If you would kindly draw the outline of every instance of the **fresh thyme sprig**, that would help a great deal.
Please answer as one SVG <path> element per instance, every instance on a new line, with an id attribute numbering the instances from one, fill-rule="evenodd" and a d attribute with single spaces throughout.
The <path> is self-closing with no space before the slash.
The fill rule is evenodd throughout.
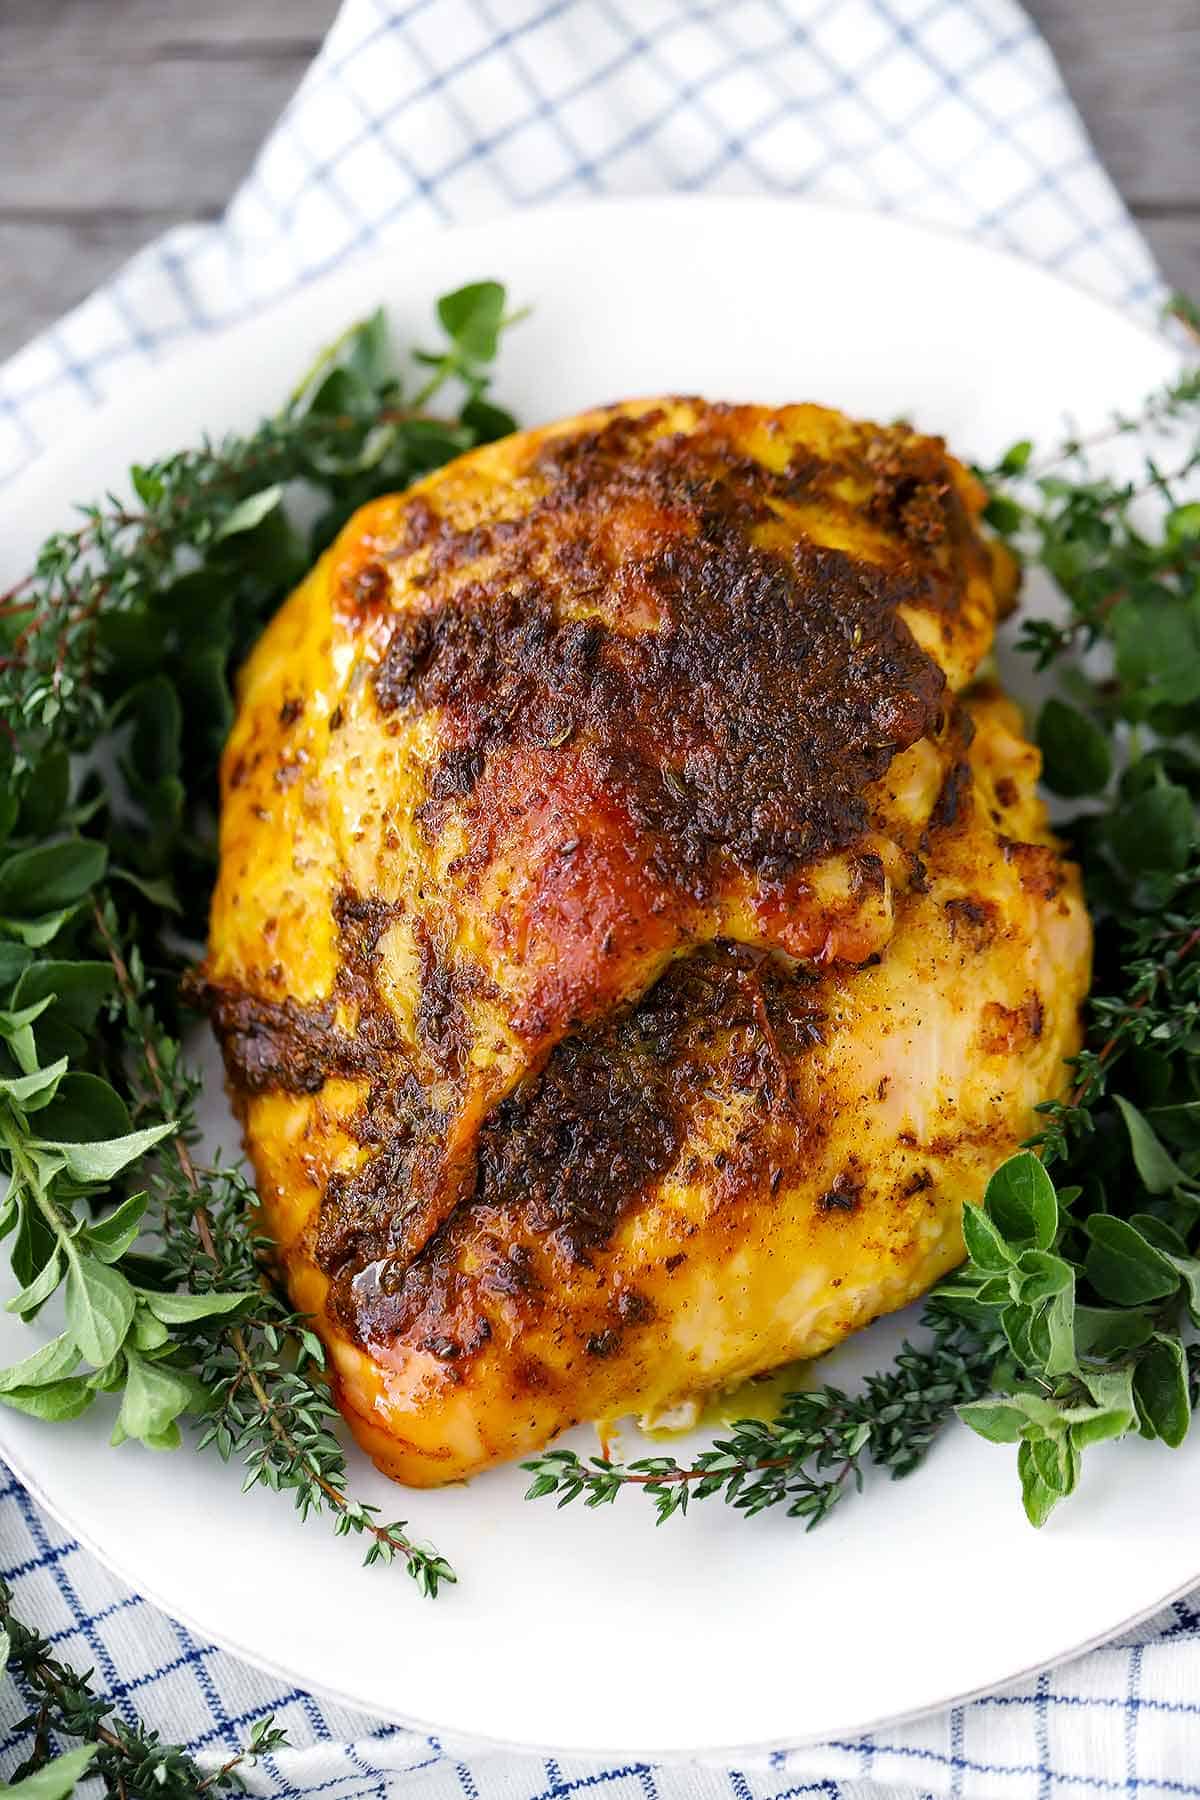
<path id="1" fill-rule="evenodd" d="M 273 1288 L 265 1247 L 248 1226 L 253 1197 L 239 1169 L 204 1166 L 195 1156 L 198 1076 L 180 1053 L 182 945 L 201 936 L 214 857 L 215 765 L 231 715 L 229 675 L 297 576 L 355 508 L 513 425 L 484 395 L 506 313 L 504 289 L 486 281 L 445 296 L 437 305 L 446 348 L 415 354 L 427 374 L 410 401 L 403 392 L 380 314 L 351 330 L 318 360 L 280 413 L 243 438 L 230 437 L 131 471 L 135 501 L 110 497 L 44 546 L 31 573 L 0 598 L 0 1166 L 10 1177 L 0 1212 L 20 1290 L 9 1307 L 30 1321 L 61 1288 L 65 1329 L 0 1376 L 0 1402 L 49 1420 L 72 1419 L 109 1392 L 121 1396 L 113 1436 L 173 1449 L 190 1418 L 200 1443 L 246 1465 L 246 1481 L 290 1492 L 301 1515 L 326 1510 L 337 1532 L 365 1538 L 367 1563 L 398 1560 L 428 1596 L 455 1578 L 447 1561 L 350 1495 L 318 1338 Z M 456 414 L 438 419 L 427 407 L 449 381 L 461 392 Z M 317 508 L 316 524 L 303 534 L 296 520 Z"/>
<path id="2" fill-rule="evenodd" d="M 0 1667 L 6 1666 L 30 1709 L 15 1729 L 31 1733 L 30 1754 L 13 1774 L 13 1791 L 20 1793 L 22 1780 L 37 1771 L 53 1772 L 63 1782 L 58 1791 L 67 1796 L 78 1779 L 100 1780 L 106 1800 L 198 1800 L 202 1796 L 245 1792 L 238 1770 L 256 1759 L 286 1746 L 286 1736 L 267 1716 L 255 1722 L 245 1747 L 206 1774 L 183 1749 L 162 1743 L 158 1734 L 137 1723 L 131 1726 L 115 1715 L 114 1702 L 93 1693 L 90 1673 L 83 1675 L 55 1658 L 49 1640 L 13 1616 L 10 1586 L 0 1579 Z M 55 1757 L 52 1745 L 57 1738 L 81 1739 L 80 1748 Z M 49 1800 L 48 1784 L 35 1789 L 41 1800 Z"/>
<path id="3" fill-rule="evenodd" d="M 652 1502 L 660 1525 L 693 1502 L 717 1496 L 749 1518 L 778 1505 L 813 1529 L 851 1491 L 861 1491 L 867 1461 L 899 1478 L 917 1466 L 940 1429 L 959 1407 L 987 1391 L 1002 1340 L 995 1331 L 981 1335 L 961 1320 L 943 1316 L 936 1321 L 930 1346 L 904 1345 L 892 1369 L 870 1376 L 857 1396 L 830 1385 L 788 1394 L 772 1421 L 738 1420 L 725 1437 L 684 1465 L 667 1455 L 621 1463 L 600 1455 L 584 1459 L 570 1450 L 553 1448 L 522 1464 L 533 1477 L 526 1498 L 556 1497 L 560 1508 L 582 1497 L 590 1508 L 613 1502 L 623 1487 L 638 1487 Z"/>

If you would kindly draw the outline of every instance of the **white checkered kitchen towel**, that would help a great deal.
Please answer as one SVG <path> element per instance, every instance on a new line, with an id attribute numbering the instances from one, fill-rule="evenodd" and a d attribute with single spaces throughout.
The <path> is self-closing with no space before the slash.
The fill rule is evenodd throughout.
<path id="1" fill-rule="evenodd" d="M 803 193 L 910 214 L 1014 249 L 1148 318 L 1162 291 L 1153 263 L 1089 146 L 1044 44 L 1010 0 L 505 0 L 346 0 L 326 44 L 221 223 L 174 230 L 0 371 L 0 480 L 20 470 L 56 430 L 113 391 L 125 374 L 190 336 L 240 317 L 361 249 L 408 235 L 414 225 L 488 218 L 510 207 L 558 199 L 679 189 Z M 548 1800 L 592 1790 L 611 1800 L 778 1800 L 811 1793 L 846 1800 L 931 1794 L 1011 1800 L 1084 1794 L 1200 1795 L 1200 1609 L 1183 1603 L 1116 1645 L 1004 1693 L 865 1739 L 797 1750 L 738 1771 L 588 1765 L 477 1752 L 369 1721 L 259 1674 L 190 1634 L 127 1590 L 46 1520 L 14 1482 L 0 1488 L 0 1561 L 21 1615 L 38 1622 L 67 1661 L 88 1666 L 123 1708 L 216 1764 L 236 1748 L 254 1717 L 273 1711 L 293 1744 L 249 1776 L 257 1794 L 419 1800 Z M 0 1695 L 0 1766 L 13 1766 L 19 1703 L 9 1684 Z"/>

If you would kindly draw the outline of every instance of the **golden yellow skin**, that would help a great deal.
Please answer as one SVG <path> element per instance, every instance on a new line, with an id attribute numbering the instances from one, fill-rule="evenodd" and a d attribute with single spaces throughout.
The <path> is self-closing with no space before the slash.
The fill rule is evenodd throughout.
<path id="1" fill-rule="evenodd" d="M 221 861 L 205 975 L 263 1205 L 297 1307 L 312 1313 L 330 1350 L 339 1405 L 379 1467 L 413 1485 L 442 1482 L 533 1449 L 576 1420 L 655 1412 L 829 1346 L 876 1316 L 906 1303 L 962 1258 L 961 1206 L 1033 1126 L 1035 1103 L 1060 1090 L 1087 981 L 1091 937 L 1074 869 L 1061 861 L 1035 789 L 1040 764 L 1009 701 L 987 689 L 956 706 L 987 650 L 1012 579 L 974 533 L 981 494 L 938 443 L 813 408 L 722 408 L 677 400 L 637 403 L 504 440 L 361 512 L 268 628 L 242 675 L 238 716 L 224 759 Z M 787 705 L 788 606 L 816 645 L 794 707 Z M 839 610 L 885 579 L 888 597 L 839 636 Z M 685 608 L 708 609 L 692 643 L 681 628 Z M 597 690 L 632 709 L 614 727 Z M 774 606 L 785 623 L 778 645 L 761 631 Z M 822 805 L 822 755 L 838 798 Z M 653 660 L 669 639 L 680 665 Z"/>

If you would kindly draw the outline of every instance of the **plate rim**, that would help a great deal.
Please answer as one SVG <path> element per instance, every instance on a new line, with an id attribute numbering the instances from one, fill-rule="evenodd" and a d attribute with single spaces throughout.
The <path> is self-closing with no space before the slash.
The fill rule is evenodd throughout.
<path id="1" fill-rule="evenodd" d="M 600 211 L 610 215 L 749 210 L 772 216 L 812 214 L 903 240 L 951 245 L 979 262 L 1019 268 L 1022 278 L 1055 290 L 1110 325 L 1135 334 L 1162 356 L 1178 353 L 1168 336 L 1069 279 L 1002 246 L 980 242 L 949 227 L 802 195 L 680 194 L 608 197 L 544 207 L 526 207 L 491 219 L 451 226 L 427 225 L 402 244 L 367 247 L 320 270 L 287 293 L 254 303 L 196 335 L 168 344 L 149 366 L 130 373 L 99 405 L 70 424 L 70 459 L 100 462 L 105 455 L 107 421 L 136 410 L 138 400 L 191 364 L 220 366 L 293 312 L 301 317 L 320 306 L 320 294 L 354 272 L 369 293 L 388 294 L 388 274 L 418 268 L 425 247 L 451 239 L 468 240 L 500 225 L 542 232 Z M 1200 1584 L 1200 1564 L 1197 1571 L 1148 1604 L 1046 1660 L 1038 1660 L 1000 1679 L 864 1722 L 739 1744 L 646 1750 L 563 1748 L 524 1739 L 507 1739 L 430 1721 L 374 1701 L 366 1702 L 321 1681 L 311 1690 L 367 1718 L 386 1718 L 420 1734 L 462 1740 L 488 1750 L 527 1755 L 554 1754 L 596 1759 L 628 1756 L 663 1764 L 718 1765 L 825 1742 L 839 1735 L 865 1735 L 919 1719 L 1027 1679 L 1113 1641 Z M 71 1518 L 70 1500 L 53 1500 L 7 1439 L 4 1414 L 0 1411 L 0 1456 L 39 1505 L 102 1565 L 163 1612 L 251 1666 L 296 1685 L 295 1671 L 208 1624 L 196 1623 L 189 1609 L 161 1598 L 157 1583 L 126 1575 L 122 1553 L 105 1548 Z M 43 497 L 62 443 L 52 438 L 3 490 L 10 505 L 19 509 L 27 494 Z"/>
<path id="2" fill-rule="evenodd" d="M 1146 345 L 1179 357 L 1181 353 L 1164 329 L 1157 329 L 1076 281 L 1003 245 L 981 241 L 948 225 L 808 195 L 678 192 L 669 194 L 605 195 L 586 200 L 520 207 L 493 218 L 447 225 L 425 224 L 402 245 L 368 245 L 302 279 L 293 289 L 242 309 L 187 336 L 166 340 L 161 355 L 151 352 L 152 362 L 131 372 L 126 383 L 75 419 L 74 453 L 79 457 L 103 445 L 103 426 L 110 413 L 124 413 L 187 360 L 216 358 L 244 333 L 247 341 L 294 309 L 302 312 L 306 301 L 348 274 L 397 264 L 432 243 L 466 239 L 502 224 L 518 228 L 532 221 L 539 227 L 570 223 L 600 211 L 611 215 L 714 211 L 807 212 L 907 238 L 948 245 L 1022 273 L 1142 338 Z M 9 504 L 22 501 L 27 485 L 32 492 L 58 448 L 53 440 L 42 445 L 26 468 L 0 487 Z"/>
<path id="3" fill-rule="evenodd" d="M 330 1684 L 315 1684 L 307 1690 L 363 1716 L 364 1721 L 378 1718 L 439 1741 L 444 1749 L 447 1739 L 495 1753 L 590 1760 L 631 1759 L 664 1766 L 716 1767 L 830 1743 L 842 1736 L 866 1736 L 901 1725 L 908 1725 L 1018 1684 L 1107 1645 L 1200 1585 L 1200 1574 L 1175 1585 L 1160 1598 L 1134 1612 L 1109 1629 L 1092 1634 L 1063 1654 L 1030 1663 L 997 1684 L 987 1683 L 952 1693 L 917 1709 L 884 1714 L 866 1721 L 831 1726 L 816 1733 L 693 1749 L 670 1747 L 647 1750 L 630 1747 L 588 1748 L 498 1737 L 368 1704 Z M 121 1559 L 100 1548 L 86 1531 L 79 1531 L 43 1489 L 37 1477 L 28 1477 L 5 1445 L 0 1457 L 34 1500 L 86 1550 L 142 1598 L 198 1636 L 253 1667 L 295 1686 L 295 1672 L 259 1652 L 246 1650 L 236 1639 L 197 1623 L 188 1609 L 178 1609 L 160 1599 L 154 1587 L 138 1588 L 124 1570 Z"/>

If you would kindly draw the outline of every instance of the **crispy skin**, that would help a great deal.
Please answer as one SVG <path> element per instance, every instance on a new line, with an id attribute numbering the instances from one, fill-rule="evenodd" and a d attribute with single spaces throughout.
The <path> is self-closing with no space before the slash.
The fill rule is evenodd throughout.
<path id="1" fill-rule="evenodd" d="M 296 1304 L 314 1314 L 331 1351 L 340 1405 L 373 1458 L 401 1481 L 434 1484 L 531 1449 L 576 1420 L 667 1409 L 698 1393 L 824 1348 L 920 1291 L 961 1257 L 960 1206 L 1032 1127 L 1034 1104 L 1060 1087 L 1088 974 L 1090 938 L 1075 871 L 1061 860 L 1035 791 L 1039 759 L 1001 695 L 969 687 L 1013 579 L 975 530 L 982 494 L 939 442 L 808 406 L 770 410 L 674 400 L 633 403 L 504 440 L 359 513 L 266 632 L 242 676 L 239 714 L 224 758 L 220 869 L 204 983 L 264 1204 Z"/>

